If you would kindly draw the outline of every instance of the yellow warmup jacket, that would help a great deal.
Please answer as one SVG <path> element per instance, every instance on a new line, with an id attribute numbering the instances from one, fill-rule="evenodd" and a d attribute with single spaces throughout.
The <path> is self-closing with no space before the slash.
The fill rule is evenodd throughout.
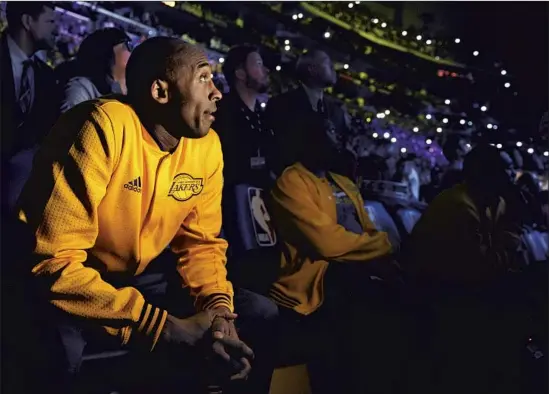
<path id="1" fill-rule="evenodd" d="M 233 285 L 226 279 L 226 242 L 218 237 L 221 225 L 221 203 L 223 162 L 219 137 L 212 130 L 202 139 L 182 139 L 173 153 L 163 152 L 144 128 L 130 106 L 115 99 L 100 99 L 79 105 L 61 116 L 36 156 L 31 176 L 22 193 L 18 210 L 19 219 L 28 224 L 35 237 L 34 256 L 37 264 L 32 269 L 33 275 L 43 279 L 50 289 L 51 303 L 70 314 L 98 322 L 111 334 L 120 337 L 122 344 L 127 344 L 134 331 L 146 334 L 154 346 L 162 330 L 167 313 L 146 302 L 136 288 L 115 288 L 101 278 L 102 272 L 120 272 L 139 275 L 169 244 L 178 257 L 177 269 L 197 300 L 197 308 L 225 306 L 232 310 Z"/>
<path id="2" fill-rule="evenodd" d="M 298 163 L 287 168 L 277 181 L 271 193 L 272 198 L 271 206 L 273 222 L 284 244 L 285 251 L 281 254 L 280 277 L 271 289 L 271 296 L 279 305 L 290 308 L 301 314 L 307 315 L 315 311 L 323 303 L 323 279 L 329 263 L 364 262 L 390 253 L 392 249 L 386 233 L 377 231 L 366 213 L 363 200 L 357 187 L 349 178 L 333 173 L 329 173 L 339 187 L 348 195 L 357 211 L 364 233 L 360 235 L 348 231 L 337 222 L 336 206 L 332 188 L 327 180 L 319 178 L 308 170 L 302 164 Z"/>

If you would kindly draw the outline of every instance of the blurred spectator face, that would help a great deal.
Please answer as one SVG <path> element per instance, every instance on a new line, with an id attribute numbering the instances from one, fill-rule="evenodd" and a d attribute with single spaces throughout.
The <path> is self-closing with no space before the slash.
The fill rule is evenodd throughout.
<path id="1" fill-rule="evenodd" d="M 311 65 L 310 70 L 311 79 L 320 86 L 325 87 L 333 86 L 336 82 L 337 78 L 333 64 L 329 56 L 324 52 L 320 51 L 316 54 L 314 63 Z"/>
<path id="2" fill-rule="evenodd" d="M 500 155 L 502 159 L 504 167 L 504 170 L 507 176 L 511 183 L 514 183 L 517 178 L 517 174 L 515 168 L 513 160 L 511 158 L 508 153 L 504 152 L 500 152 Z"/>
<path id="3" fill-rule="evenodd" d="M 127 63 L 131 54 L 130 48 L 128 43 L 121 43 L 113 46 L 114 58 L 114 66 L 113 66 L 116 71 L 120 71 L 124 72 L 126 68 Z"/>
<path id="4" fill-rule="evenodd" d="M 269 74 L 268 69 L 264 66 L 262 58 L 259 53 L 253 52 L 248 55 L 244 66 L 244 70 L 246 74 L 246 86 L 251 89 L 261 94 L 267 92 L 269 85 Z"/>
<path id="5" fill-rule="evenodd" d="M 48 7 L 44 7 L 43 12 L 34 19 L 32 16 L 24 15 L 23 19 L 28 16 L 27 22 L 23 21 L 24 26 L 28 29 L 33 38 L 38 50 L 47 50 L 55 47 L 55 38 L 54 34 L 56 30 L 55 16 L 53 8 Z"/>

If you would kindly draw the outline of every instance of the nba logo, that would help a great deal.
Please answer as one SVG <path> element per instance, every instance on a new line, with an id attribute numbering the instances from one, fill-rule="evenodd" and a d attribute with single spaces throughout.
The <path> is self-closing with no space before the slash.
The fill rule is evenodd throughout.
<path id="1" fill-rule="evenodd" d="M 259 188 L 249 187 L 248 189 L 249 207 L 257 243 L 259 246 L 264 247 L 274 246 L 276 243 L 276 235 L 270 217 L 268 213 L 262 196 L 263 190 Z"/>

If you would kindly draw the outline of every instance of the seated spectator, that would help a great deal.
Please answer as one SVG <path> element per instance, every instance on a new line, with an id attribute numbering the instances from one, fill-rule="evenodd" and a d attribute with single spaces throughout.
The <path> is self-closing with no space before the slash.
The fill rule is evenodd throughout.
<path id="1" fill-rule="evenodd" d="M 114 340 L 131 349 L 152 352 L 147 359 L 167 362 L 178 372 L 170 383 L 157 378 L 149 392 L 167 392 L 168 388 L 194 385 L 198 382 L 193 372 L 181 377 L 182 364 L 186 362 L 200 372 L 199 357 L 193 355 L 204 336 L 210 338 L 209 347 L 203 349 L 220 365 L 218 380 L 245 378 L 248 374 L 253 353 L 238 337 L 234 324 L 233 289 L 226 276 L 226 241 L 218 237 L 221 225 L 222 154 L 218 137 L 210 128 L 213 119 L 211 115 L 221 95 L 211 81 L 211 70 L 203 50 L 177 39 L 158 37 L 146 41 L 138 47 L 129 60 L 127 69 L 128 97 L 95 100 L 71 109 L 61 117 L 50 133 L 37 155 L 33 171 L 19 202 L 18 217 L 29 236 L 32 268 L 31 287 L 36 293 L 33 310 L 45 314 L 41 327 L 56 326 L 62 343 L 49 342 L 56 355 L 62 346 L 62 358 L 42 366 L 50 382 L 59 384 L 58 390 L 68 389 L 73 375 L 78 371 L 87 339 L 92 338 L 104 344 Z M 166 310 L 172 305 L 181 306 L 183 300 L 166 300 L 165 289 L 150 284 L 149 267 L 169 244 L 174 255 L 172 266 L 178 270 L 183 284 L 195 298 L 196 314 L 182 315 L 180 309 Z M 69 381 L 50 370 L 65 369 L 60 371 Z M 218 375 L 210 370 L 210 379 Z M 54 309 L 49 314 L 46 303 Z M 164 261 L 162 270 L 170 266 Z"/>
<path id="2" fill-rule="evenodd" d="M 403 266 L 415 279 L 419 289 L 425 294 L 424 302 L 434 310 L 434 326 L 422 329 L 426 335 L 432 337 L 430 358 L 433 364 L 432 376 L 436 376 L 431 393 L 518 393 L 514 373 L 514 356 L 519 354 L 521 333 L 517 332 L 520 319 L 509 309 L 518 303 L 520 295 L 507 286 L 510 273 L 523 267 L 521 248 L 521 205 L 519 193 L 513 183 L 513 173 L 497 149 L 486 144 L 476 146 L 465 158 L 463 169 L 464 181 L 438 195 L 424 213 L 414 228 L 404 255 Z"/>
<path id="3" fill-rule="evenodd" d="M 416 167 L 413 161 L 409 160 L 401 159 L 397 164 L 397 170 L 395 175 L 392 179 L 396 182 L 401 182 L 407 184 L 412 198 L 416 201 L 419 201 L 420 181 L 418 172 Z"/>
<path id="4" fill-rule="evenodd" d="M 449 164 L 442 177 L 439 190 L 438 191 L 439 193 L 459 183 L 463 180 L 463 159 L 467 152 L 466 141 L 460 134 L 450 134 L 443 146 L 443 153 Z"/>
<path id="5" fill-rule="evenodd" d="M 279 278 L 273 286 L 271 295 L 281 308 L 282 312 L 301 320 L 326 329 L 334 340 L 334 346 L 341 346 L 345 349 L 345 338 L 351 334 L 353 322 L 347 320 L 352 314 L 347 309 L 360 308 L 360 315 L 376 319 L 373 306 L 375 298 L 367 295 L 371 288 L 368 282 L 371 274 L 390 280 L 397 271 L 391 261 L 391 247 L 386 233 L 377 231 L 364 208 L 364 203 L 357 187 L 350 179 L 331 171 L 342 149 L 342 142 L 335 131 L 332 124 L 318 115 L 312 115 L 306 129 L 302 130 L 299 153 L 300 161 L 283 171 L 272 191 L 272 217 L 279 235 L 284 242 Z M 359 371 L 363 364 L 353 361 L 354 366 L 346 365 L 340 357 L 340 366 L 348 368 L 340 378 L 344 381 L 362 382 L 376 393 L 388 392 L 392 380 L 382 373 L 387 366 L 375 349 L 365 346 L 363 350 L 369 353 L 369 375 L 365 382 Z M 341 388 L 319 383 L 328 374 L 312 370 L 313 391 L 324 389 L 318 392 L 347 392 Z M 374 322 L 368 320 L 369 329 L 365 336 L 375 337 L 374 332 L 383 319 Z M 340 380 L 329 375 L 327 379 L 340 385 Z M 315 149 L 310 149 L 311 140 L 315 145 Z M 387 379 L 382 382 L 381 374 Z"/>
<path id="6" fill-rule="evenodd" d="M 537 176 L 530 172 L 525 172 L 517 179 L 517 185 L 520 190 L 525 203 L 523 206 L 525 208 L 524 215 L 524 223 L 533 227 L 541 227 L 545 228 L 547 224 L 544 217 L 542 209 L 542 204 L 540 199 L 541 195 L 541 190 Z"/>
<path id="7" fill-rule="evenodd" d="M 79 49 L 76 59 L 70 63 L 70 67 L 63 67 L 58 77 L 62 92 L 60 111 L 64 112 L 82 102 L 110 94 L 126 92 L 125 69 L 131 52 L 130 47 L 130 38 L 122 30 L 115 28 L 105 28 L 94 32 L 84 39 Z"/>

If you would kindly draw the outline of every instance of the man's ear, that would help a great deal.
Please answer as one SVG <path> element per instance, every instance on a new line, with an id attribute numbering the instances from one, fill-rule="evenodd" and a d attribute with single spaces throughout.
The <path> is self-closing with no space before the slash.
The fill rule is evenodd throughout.
<path id="1" fill-rule="evenodd" d="M 168 103 L 169 99 L 169 93 L 168 84 L 165 80 L 157 79 L 152 82 L 151 88 L 151 95 L 153 99 L 160 104 L 164 104 Z"/>
<path id="2" fill-rule="evenodd" d="M 23 14 L 21 17 L 21 23 L 25 30 L 29 30 L 31 29 L 31 25 L 32 19 L 31 15 L 27 14 Z"/>
<path id="3" fill-rule="evenodd" d="M 243 68 L 239 68 L 235 70 L 235 75 L 237 79 L 244 81 L 246 80 L 246 73 L 244 69 Z"/>

